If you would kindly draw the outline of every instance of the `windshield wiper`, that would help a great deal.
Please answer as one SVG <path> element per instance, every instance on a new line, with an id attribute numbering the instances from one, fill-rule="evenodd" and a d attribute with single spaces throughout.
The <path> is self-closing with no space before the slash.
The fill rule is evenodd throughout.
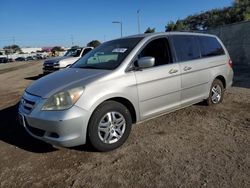
<path id="1" fill-rule="evenodd" d="M 78 68 L 89 69 L 102 69 L 102 68 L 94 66 L 86 65 L 87 66 L 82 66 Z"/>

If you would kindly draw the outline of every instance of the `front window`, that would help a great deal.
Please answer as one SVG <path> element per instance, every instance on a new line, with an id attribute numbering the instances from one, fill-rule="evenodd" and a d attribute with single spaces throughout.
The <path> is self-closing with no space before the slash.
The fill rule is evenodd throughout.
<path id="1" fill-rule="evenodd" d="M 132 50 L 139 42 L 142 38 L 143 37 L 138 37 L 136 38 L 118 39 L 104 43 L 93 50 L 80 59 L 74 64 L 70 67 L 77 68 L 96 69 L 100 69 L 113 70 L 118 67 L 127 56 Z"/>
<path id="2" fill-rule="evenodd" d="M 67 51 L 64 55 L 64 57 L 79 57 L 81 52 L 81 49 L 71 49 L 67 50 Z"/>
<path id="3" fill-rule="evenodd" d="M 165 38 L 159 38 L 152 41 L 146 45 L 146 46 L 139 55 L 138 57 L 139 59 L 143 57 L 153 57 L 155 58 L 155 62 L 154 66 L 158 66 L 167 64 L 172 63 L 172 59 L 169 45 L 168 40 L 168 39 L 164 37 Z M 137 66 L 137 63 L 134 64 Z"/>

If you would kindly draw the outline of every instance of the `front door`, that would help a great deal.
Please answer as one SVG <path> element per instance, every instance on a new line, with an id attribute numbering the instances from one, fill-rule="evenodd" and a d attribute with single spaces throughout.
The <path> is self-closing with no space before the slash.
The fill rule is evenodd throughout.
<path id="1" fill-rule="evenodd" d="M 181 87 L 180 68 L 178 63 L 172 63 L 172 59 L 167 38 L 159 38 L 153 40 L 149 42 L 141 52 L 138 57 L 138 58 L 150 56 L 155 58 L 155 63 L 154 67 L 142 69 L 141 71 L 136 71 L 135 74 L 137 83 L 137 87 L 138 91 L 141 120 L 147 119 L 152 117 L 175 109 L 180 106 L 180 93 Z"/>

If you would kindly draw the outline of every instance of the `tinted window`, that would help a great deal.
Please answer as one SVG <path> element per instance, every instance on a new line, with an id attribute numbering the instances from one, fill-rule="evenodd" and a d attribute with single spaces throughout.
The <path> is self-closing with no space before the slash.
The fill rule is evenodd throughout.
<path id="1" fill-rule="evenodd" d="M 199 40 L 201 48 L 201 53 L 202 57 L 208 57 L 212 56 L 221 55 L 225 54 L 225 53 L 221 45 L 216 38 L 213 37 L 201 36 L 200 35 Z"/>
<path id="2" fill-rule="evenodd" d="M 82 56 L 83 56 L 88 53 L 88 52 L 92 50 L 91 48 L 88 48 L 84 49 L 84 50 L 82 54 Z"/>
<path id="3" fill-rule="evenodd" d="M 163 65 L 172 62 L 172 60 L 169 48 L 168 40 L 165 38 L 159 38 L 161 39 L 156 39 L 148 43 L 146 46 L 139 55 L 139 57 L 138 58 L 150 56 L 155 58 L 155 66 Z"/>
<path id="4" fill-rule="evenodd" d="M 181 35 L 176 35 L 171 38 L 173 38 L 173 42 L 175 47 L 176 54 L 178 59 L 178 61 L 187 61 L 196 59 L 200 58 L 200 52 L 198 44 L 198 42 L 195 36 Z"/>

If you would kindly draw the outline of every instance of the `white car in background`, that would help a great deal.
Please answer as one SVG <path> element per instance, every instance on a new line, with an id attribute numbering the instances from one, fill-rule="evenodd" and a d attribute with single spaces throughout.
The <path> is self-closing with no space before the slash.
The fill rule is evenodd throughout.
<path id="1" fill-rule="evenodd" d="M 68 50 L 67 51 L 64 55 L 64 56 L 52 58 L 44 61 L 43 66 L 43 73 L 46 74 L 62 69 L 67 67 L 75 62 L 83 56 L 93 49 L 93 47 L 84 47 L 82 48 L 72 48 Z"/>

